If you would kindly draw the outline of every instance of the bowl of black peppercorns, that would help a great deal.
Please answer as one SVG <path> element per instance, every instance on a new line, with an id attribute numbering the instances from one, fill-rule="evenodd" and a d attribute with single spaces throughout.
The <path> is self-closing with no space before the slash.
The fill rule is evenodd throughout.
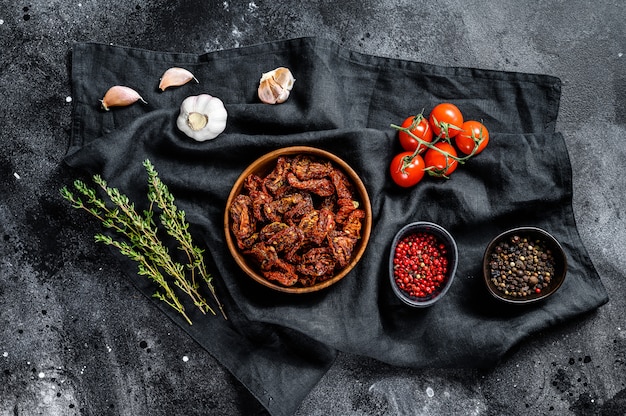
<path id="1" fill-rule="evenodd" d="M 557 291 L 564 281 L 567 270 L 567 259 L 564 251 L 558 240 L 545 230 L 534 227 L 519 227 L 504 232 L 492 239 L 485 251 L 483 259 L 483 276 L 488 290 L 495 298 L 510 304 L 528 304 L 537 302 L 545 299 Z"/>

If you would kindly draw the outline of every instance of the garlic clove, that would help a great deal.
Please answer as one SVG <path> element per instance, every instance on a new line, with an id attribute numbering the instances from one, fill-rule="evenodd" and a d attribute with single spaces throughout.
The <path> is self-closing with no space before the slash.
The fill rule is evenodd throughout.
<path id="1" fill-rule="evenodd" d="M 176 86 L 180 86 L 185 84 L 194 79 L 198 84 L 199 82 L 191 72 L 183 68 L 177 67 L 172 67 L 165 71 L 160 80 L 159 88 L 162 91 L 169 87 Z"/>
<path id="2" fill-rule="evenodd" d="M 136 91 L 131 88 L 124 86 L 117 85 L 110 88 L 105 94 L 105 95 L 101 101 L 102 108 L 108 112 L 110 107 L 118 107 L 127 106 L 132 104 L 139 100 L 145 104 L 147 104 L 140 95 Z"/>
<path id="3" fill-rule="evenodd" d="M 263 103 L 270 104 L 276 104 L 277 102 L 276 97 L 283 91 L 276 91 L 276 87 L 280 88 L 270 77 L 269 79 L 261 80 L 258 90 L 258 95 L 260 99 Z"/>
<path id="4" fill-rule="evenodd" d="M 263 103 L 270 104 L 276 104 L 285 102 L 289 96 L 294 84 L 295 80 L 290 70 L 284 67 L 280 67 L 266 73 L 263 73 L 259 84 L 258 93 L 259 98 Z"/>
<path id="5" fill-rule="evenodd" d="M 273 76 L 274 80 L 284 89 L 290 91 L 292 89 L 295 79 L 289 69 L 284 67 L 280 67 L 276 69 L 275 68 Z"/>

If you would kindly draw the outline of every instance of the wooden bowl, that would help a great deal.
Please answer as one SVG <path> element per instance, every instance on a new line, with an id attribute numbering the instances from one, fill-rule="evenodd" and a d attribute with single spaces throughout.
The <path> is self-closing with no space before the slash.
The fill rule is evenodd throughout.
<path id="1" fill-rule="evenodd" d="M 281 292 L 301 294 L 318 291 L 334 284 L 346 276 L 355 266 L 361 258 L 367 246 L 371 231 L 372 223 L 372 216 L 370 200 L 366 189 L 356 172 L 344 161 L 332 153 L 317 148 L 302 146 L 294 146 L 276 150 L 266 154 L 255 161 L 245 169 L 236 181 L 227 200 L 224 218 L 224 228 L 228 249 L 237 263 L 246 274 L 258 283 L 270 288 Z M 261 274 L 259 266 L 250 258 L 242 253 L 237 244 L 236 239 L 232 231 L 232 222 L 230 214 L 230 208 L 234 200 L 242 191 L 245 179 L 253 173 L 263 178 L 272 171 L 276 165 L 277 159 L 281 156 L 294 157 L 298 155 L 308 155 L 317 159 L 330 161 L 335 167 L 343 171 L 353 186 L 355 199 L 357 197 L 360 204 L 359 208 L 365 210 L 365 217 L 362 221 L 361 237 L 355 246 L 349 262 L 344 268 L 337 270 L 332 277 L 309 286 L 285 286 L 267 279 Z"/>

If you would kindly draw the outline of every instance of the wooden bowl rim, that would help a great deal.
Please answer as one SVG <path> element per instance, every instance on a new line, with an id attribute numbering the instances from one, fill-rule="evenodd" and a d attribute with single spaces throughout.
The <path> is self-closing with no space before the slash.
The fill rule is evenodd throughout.
<path id="1" fill-rule="evenodd" d="M 224 230 L 228 249 L 239 267 L 252 279 L 265 286 L 281 292 L 298 294 L 315 292 L 331 286 L 347 275 L 356 265 L 360 260 L 367 246 L 370 237 L 372 225 L 372 216 L 371 205 L 368 193 L 362 181 L 355 171 L 342 159 L 330 152 L 318 148 L 307 146 L 290 146 L 272 151 L 263 155 L 255 160 L 242 172 L 233 185 L 226 203 L 226 208 L 224 216 Z M 253 172 L 258 172 L 259 167 L 273 163 L 280 156 L 287 156 L 305 154 L 328 159 L 342 169 L 348 176 L 351 182 L 355 187 L 361 203 L 361 207 L 366 212 L 360 240 L 357 244 L 358 247 L 349 264 L 336 275 L 329 279 L 309 287 L 287 287 L 273 283 L 262 276 L 252 267 L 248 263 L 236 247 L 234 238 L 230 229 L 230 220 L 229 209 L 234 199 L 241 191 L 245 179 Z"/>

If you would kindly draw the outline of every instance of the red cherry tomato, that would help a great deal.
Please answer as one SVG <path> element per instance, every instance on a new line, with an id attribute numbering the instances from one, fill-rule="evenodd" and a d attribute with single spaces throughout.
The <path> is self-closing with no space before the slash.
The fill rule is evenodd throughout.
<path id="1" fill-rule="evenodd" d="M 390 165 L 390 173 L 393 180 L 396 184 L 402 187 L 410 187 L 415 185 L 421 181 L 425 173 L 423 168 L 425 167 L 423 158 L 419 155 L 413 157 L 413 152 L 407 151 L 399 154 L 394 157 Z"/>
<path id="2" fill-rule="evenodd" d="M 489 133 L 485 126 L 480 122 L 472 120 L 470 120 L 463 123 L 461 132 L 455 137 L 455 143 L 458 149 L 463 153 L 467 155 L 471 154 L 473 152 L 474 155 L 479 153 L 487 146 L 489 139 Z"/>
<path id="3" fill-rule="evenodd" d="M 433 136 L 433 132 L 428 121 L 421 113 L 416 116 L 411 116 L 405 119 L 401 126 L 405 128 L 408 128 L 411 133 L 420 139 L 428 143 L 432 142 Z M 404 150 L 414 152 L 419 145 L 420 149 L 417 153 L 421 153 L 426 149 L 425 145 L 421 147 L 419 141 L 404 131 L 399 131 L 399 141 Z"/>
<path id="4" fill-rule="evenodd" d="M 455 171 L 458 165 L 457 161 L 443 153 L 434 149 L 430 149 L 425 152 L 424 161 L 427 169 L 432 176 L 448 176 Z M 435 143 L 434 147 L 452 156 L 457 157 L 457 153 L 453 146 L 444 141 Z"/>
<path id="5" fill-rule="evenodd" d="M 433 130 L 433 132 L 436 136 L 450 138 L 455 137 L 459 132 L 463 123 L 463 117 L 461 112 L 458 107 L 451 103 L 441 103 L 433 108 L 429 116 L 429 122 Z"/>

